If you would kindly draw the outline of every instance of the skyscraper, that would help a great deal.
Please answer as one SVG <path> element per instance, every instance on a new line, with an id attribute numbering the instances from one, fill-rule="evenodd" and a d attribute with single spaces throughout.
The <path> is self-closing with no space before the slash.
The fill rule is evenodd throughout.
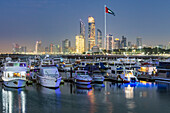
<path id="1" fill-rule="evenodd" d="M 53 51 L 53 44 L 51 42 L 50 47 L 50 52 L 52 55 Z"/>
<path id="2" fill-rule="evenodd" d="M 142 38 L 138 37 L 137 39 L 136 37 L 136 44 L 137 48 L 141 49 L 142 47 Z"/>
<path id="3" fill-rule="evenodd" d="M 126 43 L 127 39 L 127 38 L 123 36 L 122 37 L 121 44 L 121 48 L 125 49 L 127 46 L 127 41 Z"/>
<path id="4" fill-rule="evenodd" d="M 99 48 L 100 50 L 102 47 L 102 33 L 100 29 L 97 29 L 97 45 Z"/>
<path id="5" fill-rule="evenodd" d="M 66 40 L 62 41 L 62 52 L 64 53 L 69 52 L 69 48 L 71 47 L 71 43 L 68 39 L 64 39 Z"/>
<path id="6" fill-rule="evenodd" d="M 119 38 L 115 38 L 114 43 L 114 49 L 120 49 L 120 42 Z"/>
<path id="7" fill-rule="evenodd" d="M 88 51 L 90 51 L 91 50 L 94 45 L 95 47 L 95 21 L 93 17 L 89 16 L 88 19 Z"/>
<path id="8" fill-rule="evenodd" d="M 109 34 L 110 35 L 106 35 L 106 49 L 107 51 L 111 50 L 112 52 L 113 47 L 113 43 L 114 45 L 113 40 L 113 35 Z"/>
<path id="9" fill-rule="evenodd" d="M 78 35 L 75 37 L 76 41 L 76 53 L 83 53 L 85 51 L 84 48 L 85 45 L 84 44 L 85 39 L 84 39 L 82 35 Z"/>
<path id="10" fill-rule="evenodd" d="M 83 39 L 84 37 L 84 45 L 86 45 L 85 36 L 85 26 L 84 22 L 80 19 L 80 34 L 82 37 Z M 86 50 L 86 46 L 84 46 L 84 52 Z"/>
<path id="11" fill-rule="evenodd" d="M 41 50 L 41 46 L 42 42 L 40 41 L 36 41 L 35 50 L 35 52 L 36 54 L 42 52 Z"/>

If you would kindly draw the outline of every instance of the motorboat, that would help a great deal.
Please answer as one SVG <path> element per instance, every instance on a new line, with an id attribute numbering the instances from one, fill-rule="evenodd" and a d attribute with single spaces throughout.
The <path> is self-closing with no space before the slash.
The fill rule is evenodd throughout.
<path id="1" fill-rule="evenodd" d="M 167 59 L 167 60 L 159 62 L 159 65 L 157 67 L 157 73 L 154 78 L 156 82 L 165 82 L 170 83 L 170 59 Z"/>
<path id="2" fill-rule="evenodd" d="M 89 76 L 88 71 L 84 70 L 77 70 L 76 72 L 75 70 L 75 75 L 74 79 L 75 83 L 87 85 L 91 83 L 92 82 L 92 78 Z"/>
<path id="3" fill-rule="evenodd" d="M 63 70 L 67 72 L 71 71 L 71 67 L 73 70 L 73 65 L 69 63 L 65 63 L 65 65 L 64 63 L 62 67 L 63 69 Z"/>
<path id="4" fill-rule="evenodd" d="M 34 58 L 30 57 L 28 60 L 28 66 L 30 70 L 34 70 L 39 68 L 38 67 L 40 64 L 40 59 L 41 61 L 40 56 L 35 56 Z"/>
<path id="5" fill-rule="evenodd" d="M 91 77 L 92 77 L 92 81 L 96 83 L 103 83 L 104 79 L 105 79 L 104 76 L 103 77 L 100 70 L 94 70 Z"/>
<path id="6" fill-rule="evenodd" d="M 19 88 L 24 87 L 26 84 L 26 75 L 27 69 L 26 62 L 22 62 L 16 61 L 14 63 L 10 57 L 7 57 L 2 70 L 2 76 L 3 84 L 8 87 Z"/>
<path id="7" fill-rule="evenodd" d="M 136 76 L 134 76 L 133 70 L 124 70 L 123 73 L 117 76 L 118 79 L 123 80 L 121 81 L 125 83 L 129 83 L 132 82 L 130 83 L 134 82 L 138 82 L 138 80 Z"/>
<path id="8" fill-rule="evenodd" d="M 40 71 L 38 75 L 37 76 L 37 83 L 38 83 L 43 86 L 45 87 L 54 88 L 58 88 L 60 84 L 61 80 L 62 77 L 60 75 L 58 70 L 56 66 L 42 66 L 40 69 Z"/>

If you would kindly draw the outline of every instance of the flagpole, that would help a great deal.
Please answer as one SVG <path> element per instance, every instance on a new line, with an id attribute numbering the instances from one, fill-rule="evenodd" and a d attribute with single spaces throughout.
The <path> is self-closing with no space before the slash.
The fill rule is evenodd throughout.
<path id="1" fill-rule="evenodd" d="M 104 9 L 105 17 L 104 22 L 105 20 L 104 24 L 105 22 L 105 33 L 104 36 L 105 34 L 104 39 L 105 44 L 104 45 L 105 47 L 104 48 L 106 49 L 106 11 L 105 13 L 106 9 L 105 10 L 106 6 L 105 4 Z"/>

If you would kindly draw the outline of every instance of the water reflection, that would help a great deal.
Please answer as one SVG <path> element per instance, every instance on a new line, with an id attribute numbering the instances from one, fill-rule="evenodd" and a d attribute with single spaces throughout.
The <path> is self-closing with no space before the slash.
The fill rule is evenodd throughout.
<path id="1" fill-rule="evenodd" d="M 76 91 L 74 91 L 78 94 L 88 94 L 88 92 L 92 90 L 92 86 L 90 85 L 86 85 L 76 84 Z"/>
<path id="2" fill-rule="evenodd" d="M 2 95 L 3 111 L 5 113 L 11 113 L 15 112 L 24 113 L 26 112 L 26 95 L 22 88 L 16 89 L 4 87 L 2 89 Z"/>
<path id="3" fill-rule="evenodd" d="M 124 90 L 125 92 L 125 98 L 128 99 L 133 99 L 134 97 L 134 87 L 130 86 L 130 83 L 127 87 L 126 86 Z"/>

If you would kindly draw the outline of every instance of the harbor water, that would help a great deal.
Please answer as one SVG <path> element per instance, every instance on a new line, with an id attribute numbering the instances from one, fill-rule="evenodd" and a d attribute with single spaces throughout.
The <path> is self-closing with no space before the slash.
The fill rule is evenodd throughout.
<path id="1" fill-rule="evenodd" d="M 160 84 L 149 82 L 141 81 L 138 83 L 128 84 L 118 83 L 106 82 L 106 81 L 102 84 L 93 84 L 86 86 L 82 85 L 78 85 L 70 83 L 65 83 L 56 89 L 52 89 L 46 88 L 36 84 L 28 85 L 24 88 L 14 89 L 16 88 L 8 88 L 4 86 L 0 82 L 0 112 L 3 113 L 60 113 L 64 113 L 68 112 L 75 113 L 148 113 L 146 112 L 153 113 L 170 113 L 170 108 L 169 104 L 170 102 L 170 84 Z"/>

